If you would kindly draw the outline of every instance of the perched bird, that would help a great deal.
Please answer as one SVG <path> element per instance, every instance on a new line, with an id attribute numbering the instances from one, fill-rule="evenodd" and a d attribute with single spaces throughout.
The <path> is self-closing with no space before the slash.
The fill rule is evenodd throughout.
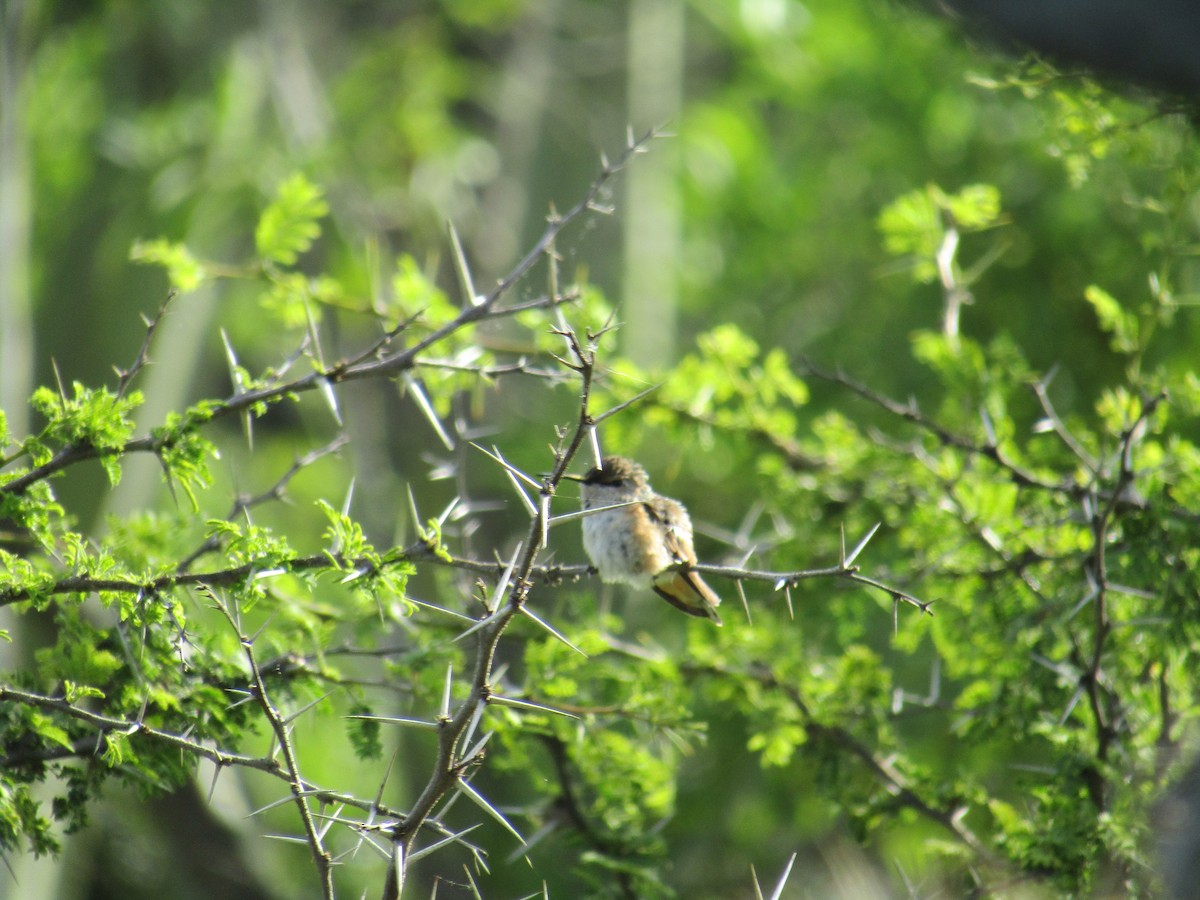
<path id="1" fill-rule="evenodd" d="M 692 567 L 697 561 L 693 546 L 693 531 L 688 512 L 679 502 L 656 494 L 650 487 L 645 470 L 632 460 L 618 456 L 605 456 L 601 465 L 580 478 L 582 502 L 584 510 L 636 501 L 628 505 L 582 518 L 584 547 L 602 579 L 610 583 L 622 582 L 653 590 L 673 606 L 690 615 L 707 618 L 721 626 L 722 622 L 716 610 L 721 600 Z"/>

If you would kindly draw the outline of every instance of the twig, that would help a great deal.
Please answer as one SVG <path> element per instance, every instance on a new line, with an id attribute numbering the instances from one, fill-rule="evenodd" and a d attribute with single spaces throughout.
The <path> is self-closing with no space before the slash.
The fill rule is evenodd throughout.
<path id="1" fill-rule="evenodd" d="M 36 596 L 99 592 L 130 593 L 152 596 L 180 587 L 217 588 L 239 585 L 259 574 L 266 568 L 276 568 L 282 571 L 301 572 L 339 567 L 350 570 L 361 569 L 368 575 L 376 569 L 370 560 L 329 553 L 320 553 L 306 556 L 283 559 L 271 557 L 209 572 L 179 572 L 145 580 L 129 578 L 95 578 L 87 576 L 67 576 L 47 586 L 0 591 L 0 607 L 24 601 Z M 425 544 L 415 544 L 403 553 L 386 562 L 384 567 L 411 560 L 429 558 L 432 554 Z"/>
<path id="2" fill-rule="evenodd" d="M 814 569 L 787 571 L 754 570 L 740 567 L 700 564 L 694 565 L 695 570 L 703 574 L 725 577 L 738 581 L 752 581 L 772 584 L 777 589 L 794 586 L 804 580 L 827 578 L 840 578 L 882 591 L 893 599 L 907 603 L 925 613 L 930 613 L 934 601 L 923 601 L 900 589 L 861 574 L 855 565 L 840 565 Z"/>
<path id="3" fill-rule="evenodd" d="M 533 247 L 479 304 L 466 306 L 458 316 L 411 346 L 380 359 L 357 357 L 352 361 L 323 366 L 292 381 L 276 381 L 251 390 L 239 390 L 207 411 L 206 422 L 250 411 L 261 405 L 276 402 L 284 398 L 343 382 L 396 375 L 418 365 L 418 355 L 462 329 L 487 318 L 514 314 L 528 307 L 523 304 L 497 310 L 496 304 L 532 267 L 566 227 L 587 212 L 596 208 L 596 199 L 612 178 L 621 171 L 633 156 L 643 151 L 656 132 L 652 131 L 632 142 L 614 162 L 605 162 L 600 173 L 580 201 L 563 215 L 552 217 L 543 234 Z M 31 486 L 76 463 L 102 457 L 144 452 L 159 454 L 170 447 L 175 436 L 165 433 L 157 436 L 153 434 L 130 440 L 120 447 L 98 448 L 89 444 L 73 444 L 61 449 L 48 461 L 0 485 L 0 493 L 20 495 Z M 375 345 L 375 351 L 386 345 L 394 334 L 390 332 Z"/>
<path id="4" fill-rule="evenodd" d="M 719 665 L 707 666 L 685 666 L 684 668 L 702 676 L 739 677 L 750 677 L 764 686 L 784 693 L 800 713 L 805 728 L 809 735 L 848 752 L 862 762 L 897 802 L 945 828 L 984 859 L 992 860 L 994 856 L 962 821 L 962 808 L 938 806 L 922 798 L 888 760 L 878 758 L 870 748 L 843 727 L 821 723 L 795 686 L 787 680 L 780 680 L 766 667 L 756 667 L 746 672 L 736 671 Z"/>
<path id="5" fill-rule="evenodd" d="M 306 838 L 318 874 L 324 900 L 334 900 L 334 891 L 331 854 L 324 848 L 322 837 L 308 804 L 309 796 L 298 762 L 287 724 L 271 699 L 254 651 L 254 640 L 243 632 L 237 619 L 226 602 L 215 591 L 205 590 L 215 607 L 223 615 L 238 638 L 250 669 L 256 701 L 267 719 L 283 756 L 288 783 L 304 829 Z"/>
<path id="6" fill-rule="evenodd" d="M 1111 586 L 1109 582 L 1106 549 L 1109 542 L 1109 531 L 1118 503 L 1135 480 L 1132 450 L 1141 437 L 1147 420 L 1166 397 L 1164 392 L 1143 401 L 1138 417 L 1123 430 L 1118 450 L 1117 478 L 1110 491 L 1104 497 L 1095 488 L 1085 499 L 1084 510 L 1090 525 L 1093 543 L 1088 576 L 1094 586 L 1092 647 L 1082 679 L 1096 733 L 1096 764 L 1085 776 L 1091 801 L 1098 811 L 1105 811 L 1107 804 L 1107 782 L 1104 773 L 1113 742 L 1117 736 L 1115 721 L 1118 714 L 1112 709 L 1118 700 L 1103 685 L 1103 660 L 1113 625 L 1109 613 L 1108 599 Z"/>
<path id="7" fill-rule="evenodd" d="M 149 349 L 154 335 L 169 305 L 176 295 L 176 291 L 171 289 L 159 307 L 153 319 L 146 319 L 143 315 L 143 321 L 146 327 L 146 332 L 135 361 L 128 370 L 116 369 L 119 378 L 116 392 L 119 398 L 124 397 L 132 381 L 140 372 L 149 361 Z"/>
<path id="8" fill-rule="evenodd" d="M 938 439 L 941 443 L 991 460 L 1018 486 L 1036 488 L 1077 497 L 1082 490 L 1068 479 L 1057 483 L 1046 481 L 1008 459 L 998 446 L 992 443 L 980 444 L 949 430 L 922 414 L 914 402 L 901 404 L 839 372 L 832 372 L 824 369 L 806 358 L 801 358 L 801 364 L 810 375 L 846 388 L 888 412 L 914 424 Z"/>
<path id="9" fill-rule="evenodd" d="M 311 451 L 296 459 L 291 465 L 270 488 L 256 495 L 249 497 L 238 495 L 225 521 L 231 521 L 253 508 L 267 502 L 281 500 L 285 497 L 288 485 L 297 474 L 323 457 L 337 452 L 348 443 L 349 439 L 345 434 L 341 434 L 328 444 Z M 217 551 L 221 545 L 220 538 L 211 534 L 199 547 L 183 559 L 176 567 L 177 574 L 187 572 L 195 561 L 208 553 Z"/>
<path id="10" fill-rule="evenodd" d="M 1047 376 L 1034 382 L 1032 388 L 1047 418 L 1058 437 L 1079 460 L 1088 471 L 1094 475 L 1097 471 L 1098 465 L 1096 461 L 1075 439 L 1059 416 L 1050 399 L 1048 392 L 1048 385 L 1053 376 L 1053 369 Z"/>
<path id="11" fill-rule="evenodd" d="M 563 362 L 580 376 L 579 417 L 570 439 L 556 448 L 553 472 L 542 481 L 540 493 L 541 503 L 537 504 L 517 562 L 512 567 L 507 603 L 501 606 L 472 628 L 478 635 L 468 694 L 453 713 L 439 719 L 438 746 L 434 768 L 424 788 L 404 819 L 394 828 L 392 862 L 388 867 L 383 894 L 384 900 L 398 900 L 405 877 L 405 867 L 418 834 L 442 799 L 462 782 L 465 768 L 472 762 L 461 751 L 464 734 L 487 706 L 492 690 L 490 685 L 496 650 L 501 637 L 513 619 L 519 615 L 531 589 L 538 556 L 544 546 L 550 499 L 593 424 L 589 408 L 591 383 L 595 364 L 595 346 L 592 340 L 585 349 L 573 332 L 567 337 L 575 359 Z"/>
<path id="12" fill-rule="evenodd" d="M 292 572 L 302 572 L 336 568 L 346 571 L 361 571 L 364 576 L 378 574 L 374 563 L 369 559 L 334 553 L 320 553 L 286 558 L 266 557 L 226 568 L 200 572 L 179 571 L 147 580 L 113 577 L 68 576 L 44 587 L 0 591 L 0 607 L 25 601 L 37 596 L 105 592 L 155 596 L 178 588 L 195 587 L 219 588 L 237 586 L 269 567 Z M 761 582 L 780 587 L 811 579 L 840 578 L 880 590 L 925 612 L 930 612 L 933 601 L 923 601 L 898 588 L 862 575 L 856 566 L 835 566 L 813 569 L 785 571 L 762 570 L 699 563 L 694 567 L 698 572 L 739 581 Z M 503 563 L 433 553 L 427 544 L 419 541 L 409 546 L 389 553 L 382 568 L 414 562 L 457 568 L 475 574 L 499 578 L 506 568 Z M 552 584 L 594 576 L 596 571 L 588 564 L 557 565 L 535 565 L 522 570 L 525 582 Z"/>

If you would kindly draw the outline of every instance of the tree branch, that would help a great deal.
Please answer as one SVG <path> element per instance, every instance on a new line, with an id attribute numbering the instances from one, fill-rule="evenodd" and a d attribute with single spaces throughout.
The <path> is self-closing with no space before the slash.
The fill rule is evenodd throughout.
<path id="1" fill-rule="evenodd" d="M 576 359 L 567 365 L 580 376 L 579 418 L 569 441 L 556 447 L 553 471 L 543 480 L 539 503 L 534 512 L 519 560 L 512 570 L 505 601 L 478 623 L 475 659 L 471 670 L 468 696 L 451 716 L 438 720 L 438 747 L 434 768 L 423 790 L 403 821 L 393 831 L 393 860 L 387 871 L 383 894 L 384 900 L 399 900 L 405 876 L 406 863 L 418 834 L 442 798 L 458 784 L 470 762 L 460 755 L 460 742 L 471 723 L 477 720 L 487 705 L 492 692 L 490 684 L 496 650 L 501 637 L 508 626 L 521 612 L 532 586 L 536 560 L 543 547 L 548 525 L 550 501 L 592 423 L 589 407 L 591 382 L 595 363 L 595 341 L 591 340 L 586 350 L 572 331 L 567 340 Z"/>
<path id="2" fill-rule="evenodd" d="M 206 592 L 216 608 L 225 618 L 236 635 L 245 655 L 252 676 L 253 694 L 270 726 L 284 759 L 287 781 L 304 829 L 306 840 L 316 868 L 325 900 L 334 900 L 334 890 L 331 855 L 323 847 L 322 833 L 317 827 L 308 804 L 307 782 L 302 777 L 290 733 L 289 725 L 272 702 L 254 651 L 254 640 L 241 630 L 240 615 L 235 615 L 228 604 L 214 591 L 206 588 Z"/>
<path id="3" fill-rule="evenodd" d="M 379 359 L 358 357 L 355 362 L 341 362 L 315 370 L 297 379 L 269 384 L 256 389 L 237 392 L 210 408 L 206 422 L 248 411 L 261 404 L 269 404 L 284 398 L 318 389 L 324 385 L 396 375 L 417 366 L 419 354 L 462 329 L 485 319 L 513 315 L 531 308 L 547 308 L 567 302 L 567 298 L 551 298 L 497 309 L 497 303 L 533 266 L 566 227 L 589 211 L 597 209 L 596 200 L 611 180 L 658 134 L 651 130 L 638 140 L 632 141 L 615 161 L 603 163 L 600 174 L 592 183 L 582 199 L 564 214 L 551 216 L 543 234 L 532 248 L 479 304 L 468 303 L 455 319 L 443 325 L 411 346 Z M 74 444 L 62 448 L 48 461 L 0 485 L 0 492 L 19 496 L 31 486 L 74 464 L 87 460 L 143 452 L 158 454 L 169 447 L 174 439 L 171 435 L 156 436 L 151 434 L 125 442 L 122 446 L 99 448 L 89 444 Z M 387 344 L 395 333 L 376 346 L 376 351 Z"/>

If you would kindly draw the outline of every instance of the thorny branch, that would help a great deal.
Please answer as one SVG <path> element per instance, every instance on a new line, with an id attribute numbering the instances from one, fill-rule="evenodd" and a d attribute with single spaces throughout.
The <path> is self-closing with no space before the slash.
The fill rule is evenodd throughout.
<path id="1" fill-rule="evenodd" d="M 1106 553 L 1113 518 L 1119 500 L 1134 482 L 1133 450 L 1145 427 L 1145 423 L 1166 396 L 1160 393 L 1144 402 L 1136 419 L 1123 430 L 1118 450 L 1117 477 L 1106 498 L 1095 489 L 1085 498 L 1084 511 L 1087 515 L 1092 537 L 1091 557 L 1086 571 L 1092 588 L 1093 624 L 1090 658 L 1085 661 L 1081 684 L 1086 694 L 1096 736 L 1096 764 L 1087 775 L 1089 798 L 1098 811 L 1107 809 L 1106 779 L 1103 773 L 1117 733 L 1115 705 L 1120 701 L 1103 687 L 1103 662 L 1108 640 L 1113 628 L 1109 607 L 1110 586 Z"/>
<path id="2" fill-rule="evenodd" d="M 321 884 L 322 896 L 327 900 L 334 900 L 334 888 L 331 856 L 323 844 L 322 833 L 318 830 L 308 803 L 308 795 L 291 738 L 289 726 L 271 699 L 254 650 L 254 640 L 241 629 L 240 616 L 213 590 L 205 590 L 215 607 L 225 618 L 235 633 L 245 655 L 251 674 L 253 694 L 270 726 L 283 758 L 288 783 Z"/>
<path id="3" fill-rule="evenodd" d="M 370 559 L 329 552 L 286 558 L 272 556 L 225 568 L 199 572 L 181 571 L 145 580 L 81 576 L 69 576 L 43 586 L 0 591 L 0 607 L 40 597 L 101 592 L 133 594 L 149 597 L 159 596 L 175 589 L 194 587 L 221 588 L 242 585 L 266 570 L 280 569 L 295 573 L 335 569 L 360 573 L 359 577 L 368 578 L 394 566 L 412 562 L 455 568 L 499 580 L 506 567 L 503 562 L 460 557 L 437 552 L 427 543 L 419 541 L 406 547 L 389 552 L 380 566 Z M 932 601 L 923 601 L 898 588 L 861 574 L 857 566 L 836 565 L 822 568 L 788 571 L 760 570 L 700 563 L 694 567 L 698 572 L 736 581 L 767 584 L 778 590 L 807 580 L 833 578 L 845 580 L 881 591 L 924 612 L 931 612 Z M 594 569 L 587 564 L 533 564 L 524 574 L 529 583 L 559 584 L 596 575 Z"/>
<path id="4" fill-rule="evenodd" d="M 239 390 L 209 410 L 207 421 L 251 411 L 260 405 L 345 382 L 393 376 L 412 369 L 420 362 L 419 355 L 464 328 L 490 318 L 513 315 L 526 309 L 556 306 L 564 300 L 555 297 L 500 308 L 499 302 L 519 280 L 527 274 L 567 226 L 597 207 L 597 200 L 612 180 L 658 133 L 652 130 L 636 140 L 632 140 L 615 160 L 605 161 L 599 174 L 580 201 L 564 213 L 550 217 L 545 231 L 524 258 L 483 298 L 469 298 L 458 316 L 409 346 L 376 358 L 362 358 L 318 367 L 306 375 L 290 381 L 278 381 L 250 390 Z M 70 466 L 89 459 L 143 452 L 160 454 L 176 439 L 173 435 L 152 433 L 129 441 L 118 447 L 99 448 L 89 443 L 76 443 L 62 448 L 49 460 L 0 485 L 0 493 L 20 495 L 31 486 Z M 379 344 L 377 352 L 384 350 L 402 332 L 394 331 Z"/>
<path id="5" fill-rule="evenodd" d="M 78 746 L 73 752 L 65 752 L 63 756 L 89 757 L 103 746 L 109 734 L 147 740 L 177 749 L 196 759 L 205 759 L 219 769 L 239 767 L 261 772 L 289 783 L 292 777 L 273 756 L 257 757 L 225 750 L 204 741 L 147 724 L 142 718 L 126 719 L 100 714 L 72 703 L 65 699 L 0 684 L 0 701 L 36 708 L 65 715 L 97 730 L 95 742 Z M 308 781 L 302 781 L 306 795 L 323 803 L 340 804 L 369 812 L 375 810 L 387 815 L 399 815 L 395 810 L 340 792 L 324 789 Z M 6 768 L 48 758 L 41 754 L 34 756 L 15 751 L 0 759 L 0 764 Z"/>
<path id="6" fill-rule="evenodd" d="M 119 378 L 116 392 L 118 397 L 124 397 L 131 383 L 149 362 L 149 350 L 155 334 L 166 312 L 169 305 L 176 295 L 176 291 L 172 290 L 168 294 L 156 313 L 153 319 L 144 319 L 146 331 L 137 356 L 129 369 L 116 369 Z"/>
<path id="7" fill-rule="evenodd" d="M 923 601 L 902 590 L 861 574 L 858 567 L 853 565 L 839 565 L 816 569 L 781 572 L 699 564 L 694 567 L 699 572 L 728 578 L 738 581 L 752 581 L 772 584 L 776 590 L 794 586 L 804 580 L 827 578 L 839 578 L 884 592 L 893 600 L 903 602 L 927 613 L 932 611 L 932 601 Z"/>
<path id="8" fill-rule="evenodd" d="M 1077 496 L 1079 488 L 1068 480 L 1061 482 L 1048 482 L 1008 459 L 1000 447 L 992 443 L 979 443 L 953 432 L 923 414 L 913 400 L 904 405 L 841 373 L 827 370 L 806 358 L 801 358 L 801 365 L 808 374 L 843 387 L 890 413 L 914 424 L 935 437 L 941 444 L 992 460 L 1017 486 L 1032 487 Z"/>
<path id="9" fill-rule="evenodd" d="M 1104 675 L 1104 659 L 1114 627 L 1109 602 L 1111 590 L 1106 552 L 1115 515 L 1123 505 L 1135 509 L 1145 504 L 1132 489 L 1135 482 L 1134 451 L 1156 409 L 1166 398 L 1165 392 L 1143 399 L 1138 415 L 1122 432 L 1111 458 L 1095 458 L 1075 439 L 1058 415 L 1047 392 L 1048 378 L 1032 384 L 1049 427 L 1090 477 L 1083 483 L 1068 479 L 1057 482 L 1047 481 L 1009 459 L 995 442 L 979 443 L 955 433 L 922 414 L 914 403 L 901 404 L 839 372 L 830 372 L 805 359 L 802 363 L 808 373 L 846 388 L 888 412 L 910 422 L 945 445 L 991 460 L 1017 486 L 1055 492 L 1079 503 L 1090 532 L 1090 548 L 1084 567 L 1088 589 L 1083 601 L 1092 606 L 1089 646 L 1081 646 L 1079 634 L 1071 634 L 1071 659 L 1078 676 L 1078 691 L 1085 697 L 1095 733 L 1095 762 L 1084 775 L 1090 801 L 1100 811 L 1106 810 L 1108 785 L 1105 769 L 1120 731 L 1120 702 Z M 1028 553 L 1015 562 L 1005 558 L 1003 571 L 1020 570 L 1032 560 Z M 1190 519 L 1195 515 L 1189 511 L 1171 508 L 1170 515 Z"/>
<path id="10" fill-rule="evenodd" d="M 464 736 L 473 722 L 478 722 L 492 695 L 491 681 L 496 649 L 506 628 L 521 613 L 533 584 L 533 573 L 539 553 L 543 549 L 548 522 L 550 501 L 570 464 L 594 424 L 589 409 L 591 384 L 595 361 L 595 339 L 590 336 L 587 346 L 582 346 L 576 333 L 564 332 L 573 357 L 563 363 L 578 373 L 580 380 L 579 419 L 568 441 L 559 440 L 552 472 L 543 481 L 539 496 L 540 501 L 532 518 L 519 561 L 511 573 L 507 598 L 500 597 L 499 606 L 480 622 L 468 696 L 451 716 L 439 718 L 437 759 L 431 777 L 404 819 L 398 823 L 393 832 L 393 860 L 388 869 L 383 894 L 384 900 L 399 900 L 403 887 L 407 860 L 420 831 L 436 807 L 449 792 L 465 783 L 464 776 L 472 760 L 463 756 Z"/>
<path id="11" fill-rule="evenodd" d="M 148 597 L 159 596 L 175 588 L 194 587 L 219 588 L 244 585 L 263 574 L 264 570 L 286 569 L 291 572 L 318 571 L 338 567 L 361 572 L 364 577 L 377 572 L 378 567 L 370 559 L 346 557 L 342 554 L 324 552 L 307 556 L 284 559 L 272 557 L 207 572 L 177 572 L 145 580 L 80 576 L 69 576 L 45 586 L 12 589 L 0 592 L 0 607 L 39 597 L 96 592 L 131 593 Z M 426 544 L 418 543 L 384 563 L 384 567 L 412 560 L 433 559 L 433 551 Z"/>

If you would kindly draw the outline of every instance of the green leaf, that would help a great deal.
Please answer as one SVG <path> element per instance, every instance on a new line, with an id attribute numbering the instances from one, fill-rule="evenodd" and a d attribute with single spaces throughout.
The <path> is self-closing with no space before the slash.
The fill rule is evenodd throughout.
<path id="1" fill-rule="evenodd" d="M 410 316 L 422 311 L 424 320 L 437 325 L 453 320 L 459 313 L 446 295 L 424 271 L 411 255 L 404 254 L 399 257 L 392 281 L 392 293 L 403 316 Z"/>
<path id="2" fill-rule="evenodd" d="M 311 320 L 315 323 L 321 320 L 321 305 L 342 305 L 344 301 L 344 290 L 335 279 L 323 276 L 312 278 L 300 272 L 272 273 L 269 287 L 261 296 L 261 305 L 289 328 L 302 328 Z"/>
<path id="3" fill-rule="evenodd" d="M 945 195 L 940 198 L 941 205 L 952 214 L 958 227 L 965 231 L 974 231 L 989 227 L 995 224 L 999 218 L 1001 210 L 1000 192 L 995 186 L 987 184 L 974 184 L 963 187 L 957 194 Z"/>
<path id="4" fill-rule="evenodd" d="M 914 279 L 921 283 L 933 282 L 938 273 L 936 256 L 951 224 L 964 234 L 992 227 L 999 221 L 1001 210 L 1000 192 L 996 187 L 986 184 L 966 185 L 958 193 L 950 194 L 933 184 L 900 196 L 881 211 L 877 220 L 877 226 L 883 238 L 885 249 L 892 255 L 911 258 Z"/>
<path id="5" fill-rule="evenodd" d="M 293 265 L 300 254 L 308 250 L 321 231 L 317 221 L 329 212 L 321 190 L 303 175 L 297 172 L 281 184 L 274 200 L 263 212 L 256 227 L 255 238 L 257 252 L 263 259 L 284 265 Z"/>
<path id="6" fill-rule="evenodd" d="M 104 737 L 104 747 L 101 756 L 107 765 L 114 768 L 131 761 L 134 757 L 130 743 L 129 736 L 117 731 L 107 731 Z"/>
<path id="7" fill-rule="evenodd" d="M 748 750 L 761 753 L 763 767 L 784 767 L 791 761 L 796 750 L 806 742 L 807 735 L 803 727 L 797 723 L 781 723 L 770 729 L 753 734 L 747 741 Z"/>
<path id="8" fill-rule="evenodd" d="M 370 719 L 347 719 L 348 734 L 356 756 L 361 760 L 372 760 L 379 759 L 382 754 L 381 729 L 379 721 Z M 351 715 L 364 716 L 369 716 L 373 714 L 372 708 L 364 704 L 355 704 L 349 711 Z"/>
<path id="9" fill-rule="evenodd" d="M 326 516 L 330 523 L 323 535 L 329 546 L 329 551 L 338 553 L 345 560 L 357 559 L 367 557 L 377 561 L 378 557 L 373 548 L 366 540 L 361 525 L 346 515 L 336 510 L 325 501 L 317 499 L 317 505 Z"/>
<path id="10" fill-rule="evenodd" d="M 64 681 L 64 698 L 69 704 L 74 704 L 83 699 L 88 698 L 103 699 L 105 695 L 103 691 L 98 688 L 88 685 L 81 685 L 69 679 Z"/>
<path id="11" fill-rule="evenodd" d="M 76 443 L 89 445 L 98 449 L 120 449 L 131 435 L 135 426 L 129 414 L 143 402 L 142 393 L 135 391 L 123 397 L 119 397 L 107 388 L 91 389 L 76 381 L 73 385 L 74 396 L 68 398 L 45 386 L 36 389 L 30 402 L 48 421 L 42 437 L 66 444 Z"/>
<path id="12" fill-rule="evenodd" d="M 932 260 L 943 235 L 943 227 L 937 205 L 928 190 L 917 190 L 899 197 L 882 210 L 877 221 L 877 226 L 882 235 L 886 252 L 896 256 L 911 256 L 915 258 L 914 278 L 922 283 L 932 281 L 936 276 L 936 266 Z"/>
<path id="13" fill-rule="evenodd" d="M 6 850 L 18 849 L 25 839 L 35 856 L 57 853 L 60 848 L 58 843 L 51 833 L 49 820 L 39 815 L 39 802 L 30 795 L 28 786 L 4 781 L 0 783 L 0 846 Z"/>
<path id="14" fill-rule="evenodd" d="M 73 749 L 73 743 L 68 732 L 54 721 L 52 717 L 38 710 L 31 710 L 28 715 L 28 723 L 35 734 L 50 742 L 69 749 Z"/>
<path id="15" fill-rule="evenodd" d="M 217 457 L 217 451 L 212 443 L 197 432 L 197 425 L 211 418 L 213 407 L 218 404 L 202 403 L 191 408 L 185 417 L 173 412 L 168 415 L 163 426 L 154 429 L 152 433 L 158 446 L 158 455 L 163 467 L 163 478 L 182 488 L 194 510 L 200 510 L 195 491 L 208 487 L 212 480 L 207 460 Z"/>
<path id="16" fill-rule="evenodd" d="M 1111 336 L 1111 345 L 1114 350 L 1127 354 L 1136 352 L 1139 348 L 1139 323 L 1137 317 L 1123 308 L 1118 300 L 1097 285 L 1089 285 L 1085 290 L 1085 299 L 1091 304 L 1097 315 L 1101 328 Z"/>
<path id="17" fill-rule="evenodd" d="M 186 246 L 181 243 L 172 242 L 164 237 L 149 241 L 137 241 L 133 244 L 130 255 L 131 260 L 142 264 L 159 265 L 167 269 L 170 284 L 180 292 L 185 293 L 196 290 L 208 275 L 204 265 L 193 256 Z"/>
<path id="18" fill-rule="evenodd" d="M 121 398 L 106 388 L 90 389 L 75 381 L 73 385 L 74 396 L 69 398 L 50 388 L 43 386 L 36 389 L 30 402 L 48 421 L 41 435 L 42 440 L 61 444 L 90 446 L 98 450 L 121 450 L 130 437 L 135 426 L 130 414 L 143 402 L 142 393 L 135 391 Z M 119 483 L 121 471 L 119 454 L 103 453 L 99 456 L 111 484 Z"/>

